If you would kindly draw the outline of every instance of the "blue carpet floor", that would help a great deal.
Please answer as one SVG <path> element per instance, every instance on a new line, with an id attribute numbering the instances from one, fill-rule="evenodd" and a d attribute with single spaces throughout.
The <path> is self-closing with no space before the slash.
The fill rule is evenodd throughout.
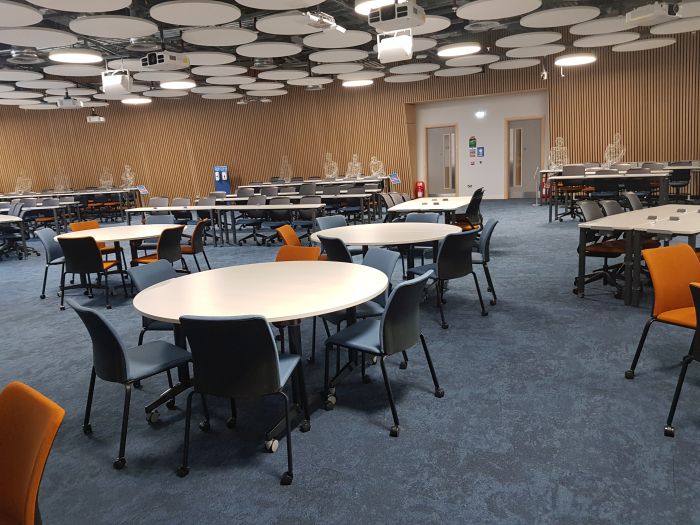
<path id="1" fill-rule="evenodd" d="M 483 203 L 483 216 L 500 220 L 492 241 L 492 272 L 500 302 L 481 318 L 472 279 L 451 282 L 445 310 L 451 328 L 442 331 L 433 294 L 422 306 L 424 332 L 446 397 L 434 398 L 430 374 L 419 348 L 413 349 L 409 369 L 400 371 L 398 358 L 388 366 L 402 424 L 399 439 L 389 437 L 391 417 L 378 367 L 371 367 L 372 384 L 363 385 L 358 371 L 337 389 L 338 405 L 334 411 L 314 411 L 310 433 L 293 432 L 295 475 L 292 487 L 280 487 L 279 477 L 286 467 L 284 441 L 275 455 L 263 452 L 262 433 L 279 415 L 273 400 L 239 403 L 238 429 L 226 429 L 227 400 L 211 400 L 212 432 L 205 434 L 193 427 L 190 475 L 182 480 L 174 475 L 181 458 L 184 421 L 184 398 L 175 411 L 161 410 L 161 421 L 149 427 L 141 407 L 166 386 L 165 378 L 154 377 L 132 396 L 132 415 L 127 446 L 127 468 L 116 472 L 111 465 L 117 453 L 123 388 L 98 381 L 93 408 L 93 436 L 84 436 L 81 427 L 91 365 L 91 349 L 87 333 L 73 311 L 60 312 L 55 292 L 59 274 L 52 268 L 46 301 L 39 299 L 43 258 L 0 261 L 1 350 L 0 385 L 18 378 L 39 390 L 66 408 L 66 415 L 47 465 L 39 497 L 45 524 L 194 523 L 558 523 L 700 523 L 699 462 L 695 456 L 700 437 L 700 366 L 691 365 L 675 423 L 676 439 L 663 437 L 663 429 L 681 359 L 691 340 L 691 331 L 654 325 L 633 382 L 624 378 L 652 301 L 648 293 L 640 308 L 625 307 L 601 284 L 593 285 L 583 300 L 570 293 L 577 266 L 577 230 L 574 222 L 547 224 L 545 208 L 533 208 L 529 202 L 490 202 Z M 276 248 L 243 246 L 207 249 L 214 267 L 273 260 Z M 141 318 L 118 292 L 111 311 L 103 310 L 100 290 L 93 299 L 131 345 L 136 343 Z M 322 363 L 305 366 L 309 390 L 321 389 Z M 310 321 L 304 321 L 304 351 L 309 351 Z M 483 291 L 487 288 L 482 271 L 477 269 Z"/>

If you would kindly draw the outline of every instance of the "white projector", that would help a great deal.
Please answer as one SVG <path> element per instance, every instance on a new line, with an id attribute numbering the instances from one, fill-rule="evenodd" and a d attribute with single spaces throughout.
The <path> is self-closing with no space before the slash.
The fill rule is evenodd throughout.
<path id="1" fill-rule="evenodd" d="M 413 46 L 412 34 L 410 29 L 406 29 L 402 31 L 397 31 L 386 34 L 378 35 L 378 39 L 377 48 L 379 61 L 383 64 L 408 60 L 412 58 Z"/>
<path id="2" fill-rule="evenodd" d="M 87 123 L 94 124 L 104 123 L 106 122 L 106 118 L 95 114 L 96 115 L 88 115 L 86 118 Z"/>
<path id="3" fill-rule="evenodd" d="M 66 97 L 57 101 L 58 107 L 64 109 L 77 109 L 83 107 L 83 102 L 79 100 L 70 97 Z"/>
<path id="4" fill-rule="evenodd" d="M 377 32 L 383 33 L 401 30 L 416 27 L 424 24 L 426 19 L 424 9 L 416 4 L 415 0 L 411 0 L 401 3 L 394 3 L 390 5 L 373 9 L 370 11 L 368 21 L 369 25 L 375 28 Z"/>
<path id="5" fill-rule="evenodd" d="M 674 9 L 675 6 L 670 5 L 664 2 L 655 2 L 652 4 L 641 6 L 630 11 L 626 15 L 626 23 L 642 26 L 649 26 L 654 25 L 672 20 L 675 16 Z"/>
<path id="6" fill-rule="evenodd" d="M 190 66 L 188 55 L 164 51 L 148 53 L 145 57 L 141 58 L 141 66 L 150 70 L 176 70 L 186 68 Z"/>
<path id="7" fill-rule="evenodd" d="M 131 92 L 132 84 L 132 80 L 127 70 L 110 70 L 102 72 L 102 91 L 106 94 L 128 94 Z"/>

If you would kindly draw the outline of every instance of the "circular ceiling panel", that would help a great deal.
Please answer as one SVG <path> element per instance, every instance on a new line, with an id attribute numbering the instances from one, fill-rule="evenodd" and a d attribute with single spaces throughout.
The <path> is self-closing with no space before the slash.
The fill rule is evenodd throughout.
<path id="1" fill-rule="evenodd" d="M 69 26 L 72 31 L 81 34 L 96 37 L 124 39 L 135 38 L 148 36 L 158 32 L 158 26 L 151 21 L 135 17 L 114 15 L 97 15 L 78 18 L 70 22 Z"/>
<path id="2" fill-rule="evenodd" d="M 43 78 L 43 74 L 32 71 L 25 70 L 9 69 L 0 69 L 0 81 L 14 81 L 37 80 Z"/>
<path id="3" fill-rule="evenodd" d="M 137 84 L 133 83 L 129 93 L 140 93 L 148 90 L 151 89 L 149 85 L 143 84 Z"/>
<path id="4" fill-rule="evenodd" d="M 53 10 L 73 12 L 87 12 L 85 0 L 29 0 L 32 4 Z M 90 0 L 89 5 L 89 12 L 107 12 L 114 11 L 126 8 L 131 5 L 132 0 Z"/>
<path id="5" fill-rule="evenodd" d="M 37 100 L 17 99 L 10 99 L 2 98 L 0 101 L 0 105 L 21 106 L 25 105 L 27 106 L 32 105 L 41 104 L 41 101 Z"/>
<path id="6" fill-rule="evenodd" d="M 628 23 L 625 16 L 618 16 L 593 20 L 575 25 L 570 28 L 570 33 L 574 35 L 598 35 L 623 31 L 625 31 L 639 26 L 633 23 Z"/>
<path id="7" fill-rule="evenodd" d="M 246 29 L 231 27 L 215 27 L 213 28 L 206 28 L 192 29 L 184 31 L 181 36 L 182 40 L 194 45 L 218 47 L 222 47 L 237 46 L 250 43 L 257 39 L 257 32 Z"/>
<path id="8" fill-rule="evenodd" d="M 467 67 L 478 66 L 497 62 L 500 58 L 498 55 L 484 54 L 474 55 L 453 58 L 446 61 L 445 65 L 449 67 Z"/>
<path id="9" fill-rule="evenodd" d="M 55 96 L 47 96 L 43 98 L 44 101 L 48 103 L 56 103 L 63 100 L 66 97 L 57 95 Z M 72 97 L 73 99 L 85 102 L 91 101 L 89 97 Z"/>
<path id="10" fill-rule="evenodd" d="M 249 92 L 248 95 L 261 97 L 265 97 L 280 96 L 285 95 L 289 92 L 283 89 L 277 89 L 273 90 L 261 90 Z"/>
<path id="11" fill-rule="evenodd" d="M 489 69 L 498 70 L 508 70 L 519 69 L 523 68 L 532 67 L 540 64 L 540 60 L 533 58 L 523 58 L 521 59 L 517 59 L 500 61 L 489 65 Z"/>
<path id="12" fill-rule="evenodd" d="M 89 77 L 100 76 L 104 70 L 101 66 L 74 64 L 57 64 L 44 67 L 43 70 L 46 74 L 58 76 L 81 77 Z"/>
<path id="13" fill-rule="evenodd" d="M 147 71 L 134 74 L 133 79 L 146 82 L 162 82 L 183 80 L 189 77 L 189 74 L 185 72 L 161 71 Z"/>
<path id="14" fill-rule="evenodd" d="M 639 40 L 619 45 L 612 48 L 612 51 L 617 52 L 627 52 L 642 51 L 661 48 L 675 44 L 676 40 L 673 38 L 646 38 L 648 39 Z"/>
<path id="15" fill-rule="evenodd" d="M 263 82 L 257 81 L 259 82 L 251 83 L 246 85 L 242 85 L 241 89 L 253 91 L 266 90 L 275 90 L 282 89 L 285 87 L 283 83 L 273 82 Z"/>
<path id="16" fill-rule="evenodd" d="M 363 60 L 369 56 L 368 52 L 355 49 L 339 49 L 337 50 L 319 51 L 309 55 L 309 60 L 313 62 L 329 63 L 348 62 Z"/>
<path id="17" fill-rule="evenodd" d="M 69 96 L 89 96 L 97 94 L 97 90 L 88 88 L 80 88 L 74 87 L 68 89 Z M 65 95 L 67 89 L 50 88 L 46 90 L 46 94 L 49 95 L 57 95 L 55 96 Z"/>
<path id="18" fill-rule="evenodd" d="M 333 82 L 333 79 L 328 77 L 306 77 L 306 78 L 287 80 L 287 84 L 291 85 L 302 86 L 312 86 L 329 84 Z"/>
<path id="19" fill-rule="evenodd" d="M 289 11 L 275 14 L 258 19 L 256 23 L 256 30 L 270 34 L 290 36 L 297 35 L 306 35 L 322 31 L 323 29 L 309 25 L 310 19 L 304 14 L 298 11 Z"/>
<path id="20" fill-rule="evenodd" d="M 0 84 L 0 93 L 14 91 L 14 86 L 6 84 Z"/>
<path id="21" fill-rule="evenodd" d="M 42 49 L 58 47 L 68 47 L 74 45 L 79 39 L 71 33 L 54 29 L 39 27 L 25 27 L 23 28 L 16 28 L 0 29 L 0 42 L 11 45 L 25 47 L 33 47 L 38 49 Z"/>
<path id="22" fill-rule="evenodd" d="M 83 104 L 83 108 L 88 108 L 105 107 L 109 106 L 109 103 L 101 101 L 89 101 L 91 102 L 86 102 Z"/>
<path id="23" fill-rule="evenodd" d="M 442 31 L 450 27 L 451 23 L 450 19 L 446 17 L 433 15 L 426 15 L 425 19 L 425 23 L 419 26 L 412 28 L 412 34 L 415 36 L 428 34 Z"/>
<path id="24" fill-rule="evenodd" d="M 621 32 L 615 33 L 589 36 L 578 39 L 573 42 L 574 47 L 584 48 L 600 47 L 616 45 L 630 42 L 640 39 L 640 33 L 630 32 Z"/>
<path id="25" fill-rule="evenodd" d="M 600 9 L 592 6 L 573 6 L 569 7 L 563 7 L 544 10 L 529 14 L 524 17 L 520 20 L 520 24 L 524 27 L 533 28 L 541 28 L 560 27 L 583 23 L 596 18 L 600 13 Z"/>
<path id="26" fill-rule="evenodd" d="M 166 24 L 189 26 L 209 26 L 220 25 L 232 22 L 240 18 L 242 12 L 237 7 L 220 1 L 212 0 L 173 0 L 157 4 L 150 9 L 150 17 Z"/>
<path id="27" fill-rule="evenodd" d="M 441 67 L 437 64 L 431 63 L 414 63 L 412 64 L 407 64 L 393 67 L 388 71 L 392 74 L 414 74 L 425 73 L 435 71 Z"/>
<path id="28" fill-rule="evenodd" d="M 244 97 L 244 95 L 237 93 L 209 93 L 201 95 L 203 99 L 216 100 L 226 100 L 239 99 Z"/>
<path id="29" fill-rule="evenodd" d="M 303 44 L 308 47 L 326 49 L 333 49 L 348 48 L 363 45 L 372 40 L 372 35 L 366 31 L 348 30 L 343 33 L 336 30 L 329 30 L 307 36 L 303 40 Z"/>
<path id="30" fill-rule="evenodd" d="M 523 15 L 539 8 L 542 4 L 541 0 L 474 0 L 458 8 L 455 14 L 460 18 L 472 21 L 495 20 Z"/>
<path id="31" fill-rule="evenodd" d="M 12 91 L 10 92 L 6 92 L 2 93 L 1 97 L 7 99 L 17 99 L 21 100 L 30 99 L 39 99 L 44 96 L 40 93 L 33 92 L 27 91 Z"/>
<path id="32" fill-rule="evenodd" d="M 156 89 L 143 92 L 143 96 L 159 98 L 173 98 L 182 97 L 188 95 L 188 91 L 183 90 L 169 89 Z"/>
<path id="33" fill-rule="evenodd" d="M 301 45 L 285 42 L 260 42 L 258 43 L 243 45 L 236 49 L 236 53 L 241 56 L 256 58 L 276 58 L 290 56 L 300 53 L 302 49 Z"/>
<path id="34" fill-rule="evenodd" d="M 430 76 L 425 74 L 406 74 L 400 75 L 390 76 L 384 77 L 384 81 L 390 83 L 399 83 L 414 82 L 419 81 L 426 80 L 430 78 Z"/>
<path id="35" fill-rule="evenodd" d="M 650 29 L 650 33 L 654 35 L 663 35 L 678 34 L 690 32 L 694 32 L 700 30 L 700 17 L 694 17 L 692 18 L 680 19 L 664 23 L 654 26 Z"/>
<path id="36" fill-rule="evenodd" d="M 247 7 L 262 10 L 282 10 L 301 9 L 311 7 L 323 2 L 323 0 L 237 0 L 237 3 Z"/>
<path id="37" fill-rule="evenodd" d="M 20 109 L 35 110 L 55 110 L 59 107 L 55 104 L 43 104 L 39 103 L 37 104 L 27 104 L 18 106 Z"/>
<path id="38" fill-rule="evenodd" d="M 279 81 L 285 81 L 295 79 L 306 78 L 309 74 L 305 71 L 296 70 L 280 69 L 260 72 L 257 77 L 261 79 Z"/>
<path id="39" fill-rule="evenodd" d="M 38 89 L 62 89 L 64 93 L 66 88 L 71 88 L 75 87 L 75 84 L 69 81 L 61 80 L 54 80 L 42 79 L 38 80 L 20 81 L 16 83 L 16 86 L 21 88 Z"/>
<path id="40" fill-rule="evenodd" d="M 523 58 L 542 57 L 562 52 L 566 50 L 565 45 L 555 44 L 551 44 L 547 45 L 544 45 L 511 49 L 506 52 L 506 56 L 510 58 Z"/>
<path id="41" fill-rule="evenodd" d="M 368 80 L 385 77 L 385 73 L 380 71 L 374 71 L 366 70 L 353 73 L 341 74 L 336 77 L 340 80 Z"/>
<path id="42" fill-rule="evenodd" d="M 504 48 L 526 47 L 537 46 L 553 43 L 561 39 L 562 35 L 557 32 L 531 32 L 512 35 L 499 39 L 495 42 L 496 46 Z"/>
<path id="43" fill-rule="evenodd" d="M 234 54 L 219 52 L 194 51 L 196 52 L 187 52 L 186 54 L 189 59 L 191 66 L 216 65 L 221 65 L 235 62 L 236 58 Z"/>
<path id="44" fill-rule="evenodd" d="M 312 73 L 321 75 L 325 74 L 329 74 L 333 75 L 351 73 L 361 71 L 363 68 L 362 64 L 358 63 L 333 63 L 329 64 L 323 64 L 315 66 L 311 69 Z"/>
<path id="45" fill-rule="evenodd" d="M 199 87 L 192 88 L 191 92 L 199 94 L 224 94 L 233 93 L 236 89 L 232 87 L 222 86 L 197 86 Z"/>
<path id="46" fill-rule="evenodd" d="M 415 53 L 425 51 L 434 48 L 437 44 L 437 40 L 430 38 L 413 38 L 413 52 Z"/>
<path id="47" fill-rule="evenodd" d="M 2 13 L 2 18 L 0 21 L 0 26 L 5 27 L 22 27 L 37 24 L 43 20 L 42 14 L 36 9 L 32 7 L 7 0 L 0 0 L 0 13 Z"/>
<path id="48" fill-rule="evenodd" d="M 191 69 L 192 74 L 207 76 L 231 76 L 244 74 L 248 71 L 246 67 L 231 65 L 222 65 L 218 66 L 199 66 Z"/>
<path id="49" fill-rule="evenodd" d="M 117 101 L 134 96 L 131 94 L 110 94 L 100 93 L 93 96 L 94 99 L 101 100 L 112 100 Z"/>
<path id="50" fill-rule="evenodd" d="M 255 78 L 247 76 L 219 76 L 215 77 L 210 77 L 206 79 L 206 84 L 221 85 L 242 85 L 251 83 L 255 82 Z"/>
<path id="51" fill-rule="evenodd" d="M 482 72 L 482 67 L 457 67 L 456 68 L 452 68 L 435 71 L 434 76 L 441 77 L 450 77 L 463 76 L 475 74 Z"/>

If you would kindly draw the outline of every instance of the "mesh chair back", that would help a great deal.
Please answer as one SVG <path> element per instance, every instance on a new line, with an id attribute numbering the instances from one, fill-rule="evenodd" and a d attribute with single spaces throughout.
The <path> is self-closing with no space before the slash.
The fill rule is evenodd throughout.
<path id="1" fill-rule="evenodd" d="M 34 207 L 37 205 L 38 199 L 36 198 L 31 197 L 29 198 L 24 198 L 20 199 L 20 202 L 26 207 Z"/>
<path id="2" fill-rule="evenodd" d="M 321 249 L 317 247 L 299 246 L 289 245 L 282 245 L 277 253 L 275 261 L 277 262 L 298 261 L 314 261 L 319 260 Z"/>
<path id="3" fill-rule="evenodd" d="M 246 205 L 253 206 L 261 206 L 267 204 L 267 199 L 265 195 L 253 195 L 248 198 Z M 255 219 L 262 219 L 266 217 L 266 212 L 263 210 L 249 210 L 244 213 L 247 217 Z"/>
<path id="4" fill-rule="evenodd" d="M 632 210 L 638 210 L 643 208 L 643 205 L 639 198 L 637 194 L 631 191 L 630 191 L 623 194 L 629 203 Z"/>
<path id="5" fill-rule="evenodd" d="M 244 187 L 242 188 L 238 188 L 236 192 L 236 196 L 239 197 L 248 197 L 253 196 L 255 192 L 254 188 L 248 187 Z"/>
<path id="6" fill-rule="evenodd" d="M 567 164 L 562 167 L 562 175 L 567 176 L 584 176 L 585 174 L 586 166 L 583 164 Z"/>
<path id="7" fill-rule="evenodd" d="M 61 245 L 55 241 L 56 234 L 52 228 L 43 228 L 42 229 L 38 229 L 34 232 L 39 239 L 43 246 L 45 251 L 46 259 L 47 264 L 58 259 L 63 256 Z"/>
<path id="8" fill-rule="evenodd" d="M 314 183 L 304 183 L 299 187 L 299 191 L 300 195 L 316 195 L 316 184 Z"/>
<path id="9" fill-rule="evenodd" d="M 431 270 L 413 279 L 404 281 L 397 285 L 389 296 L 386 307 L 381 319 L 381 339 L 383 352 L 389 355 L 404 351 L 419 342 L 421 333 L 420 324 L 420 303 L 423 297 L 425 284 L 433 272 Z"/>
<path id="10" fill-rule="evenodd" d="M 618 201 L 612 200 L 601 200 L 600 203 L 606 216 L 614 215 L 624 213 L 624 210 Z"/>
<path id="11" fill-rule="evenodd" d="M 593 172 L 597 175 L 604 175 L 617 174 L 620 172 L 616 169 L 610 169 L 604 168 L 602 169 L 597 169 Z"/>
<path id="12" fill-rule="evenodd" d="M 659 170 L 664 169 L 665 165 L 661 163 L 651 162 L 644 162 L 641 167 L 646 168 L 652 170 Z"/>
<path id="13" fill-rule="evenodd" d="M 169 202 L 168 198 L 166 197 L 151 197 L 149 200 L 149 207 L 159 207 L 168 206 Z"/>
<path id="14" fill-rule="evenodd" d="M 610 166 L 610 168 L 615 170 L 622 171 L 626 171 L 632 167 L 633 166 L 629 163 L 615 163 Z"/>
<path id="15" fill-rule="evenodd" d="M 175 224 L 175 219 L 174 215 L 168 214 L 162 215 L 147 215 L 144 223 L 148 225 L 153 224 Z"/>
<path id="16" fill-rule="evenodd" d="M 191 202 L 189 198 L 173 198 L 172 201 L 172 206 L 189 206 Z"/>
<path id="17" fill-rule="evenodd" d="M 299 219 L 304 220 L 310 221 L 314 219 L 316 215 L 320 210 L 299 210 L 298 215 Z M 321 204 L 323 199 L 319 196 L 305 196 L 300 198 L 300 204 Z"/>
<path id="18" fill-rule="evenodd" d="M 437 278 L 443 280 L 447 280 L 461 277 L 472 273 L 472 250 L 477 236 L 478 230 L 469 230 L 447 235 L 441 243 L 438 250 L 436 270 L 437 268 Z"/>
<path id="19" fill-rule="evenodd" d="M 394 203 L 394 205 L 404 202 L 403 198 L 399 192 L 390 192 L 389 194 Z"/>
<path id="20" fill-rule="evenodd" d="M 352 257 L 347 247 L 341 239 L 332 237 L 327 237 L 319 235 L 319 238 L 322 244 L 323 250 L 326 253 L 328 261 L 339 262 L 352 263 Z"/>
<path id="21" fill-rule="evenodd" d="M 335 195 L 339 193 L 339 186 L 331 184 L 328 184 L 323 186 L 322 193 L 324 195 Z"/>
<path id="22" fill-rule="evenodd" d="M 45 198 L 43 199 L 42 200 L 42 206 L 57 206 L 60 204 L 60 200 L 57 198 Z"/>
<path id="23" fill-rule="evenodd" d="M 83 238 L 65 239 L 59 238 L 59 242 L 65 258 L 65 269 L 66 273 L 87 274 L 103 272 L 104 268 L 99 248 L 93 237 L 85 237 Z"/>
<path id="24" fill-rule="evenodd" d="M 587 201 L 580 201 L 577 203 L 579 208 L 580 209 L 584 219 L 586 222 L 595 220 L 605 217 L 599 205 L 594 201 Z"/>
<path id="25" fill-rule="evenodd" d="M 338 215 L 332 215 L 328 216 L 316 217 L 316 224 L 319 230 L 325 230 L 334 228 L 347 226 L 347 222 L 344 216 Z"/>
<path id="26" fill-rule="evenodd" d="M 159 260 L 154 263 L 132 267 L 127 270 L 136 291 L 140 292 L 151 286 L 178 276 L 177 272 L 169 262 L 164 260 Z"/>
<path id="27" fill-rule="evenodd" d="M 370 247 L 367 252 L 362 262 L 363 266 L 371 267 L 383 272 L 388 278 L 390 285 L 385 292 L 372 300 L 384 306 L 390 291 L 392 277 L 400 256 L 398 252 L 380 248 Z"/>
<path id="28" fill-rule="evenodd" d="M 269 220 L 273 222 L 278 222 L 291 221 L 291 212 L 290 208 L 285 210 L 270 210 L 268 214 Z M 269 200 L 269 205 L 290 205 L 291 201 L 289 197 L 275 197 Z"/>
<path id="29" fill-rule="evenodd" d="M 159 238 L 157 248 L 157 253 L 158 259 L 164 259 L 172 263 L 178 261 L 182 258 L 181 245 L 181 239 L 184 226 L 177 227 L 169 228 L 162 232 Z"/>
<path id="30" fill-rule="evenodd" d="M 128 374 L 124 352 L 124 346 L 119 336 L 111 324 L 98 312 L 93 309 L 80 305 L 72 299 L 66 299 L 66 301 L 78 315 L 84 324 L 91 338 L 93 347 L 93 364 L 97 376 L 106 381 L 110 382 L 123 383 L 127 381 Z"/>
<path id="31" fill-rule="evenodd" d="M 198 206 L 215 206 L 216 202 L 215 198 L 207 197 L 203 197 L 198 200 L 197 203 Z M 197 210 L 197 216 L 201 219 L 207 219 L 212 220 L 213 218 L 210 210 Z"/>
<path id="32" fill-rule="evenodd" d="M 8 214 L 13 216 L 20 217 L 24 206 L 22 203 L 12 203 L 8 211 Z"/>
<path id="33" fill-rule="evenodd" d="M 212 198 L 216 199 L 219 198 L 225 198 L 226 196 L 226 192 L 224 191 L 212 191 L 214 192 L 209 192 L 209 197 Z"/>
<path id="34" fill-rule="evenodd" d="M 265 186 L 260 189 L 260 194 L 264 196 L 274 197 L 278 195 L 278 187 L 276 186 Z"/>
<path id="35" fill-rule="evenodd" d="M 499 221 L 493 219 L 489 219 L 484 225 L 480 233 L 478 244 L 478 250 L 482 257 L 483 262 L 488 263 L 490 260 L 490 243 L 493 232 L 495 228 Z"/>
<path id="36" fill-rule="evenodd" d="M 277 233 L 282 240 L 284 245 L 289 246 L 301 246 L 301 242 L 294 229 L 289 225 L 284 225 L 276 229 Z"/>
<path id="37" fill-rule="evenodd" d="M 432 212 L 424 213 L 412 212 L 406 215 L 405 222 L 410 223 L 438 223 L 440 215 L 439 213 Z"/>
<path id="38" fill-rule="evenodd" d="M 261 317 L 244 317 L 212 318 L 192 316 L 182 316 L 179 321 L 192 351 L 193 383 L 195 391 L 216 396 L 235 398 L 257 397 L 279 391 L 280 385 L 278 356 L 274 337 L 265 318 Z"/>
<path id="39" fill-rule="evenodd" d="M 191 235 L 189 244 L 192 248 L 194 254 L 203 252 L 204 247 L 204 241 L 205 229 L 209 220 L 207 219 L 203 219 L 197 222 Z"/>

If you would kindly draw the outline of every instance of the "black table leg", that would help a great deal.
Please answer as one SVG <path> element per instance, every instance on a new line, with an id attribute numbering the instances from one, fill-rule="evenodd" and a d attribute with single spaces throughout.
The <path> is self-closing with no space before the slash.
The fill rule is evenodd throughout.
<path id="1" fill-rule="evenodd" d="M 584 228 L 579 228 L 579 244 L 578 251 L 579 255 L 578 276 L 576 280 L 576 289 L 578 297 L 584 297 L 585 287 L 586 257 L 585 259 L 586 247 L 586 238 L 587 230 Z"/>

